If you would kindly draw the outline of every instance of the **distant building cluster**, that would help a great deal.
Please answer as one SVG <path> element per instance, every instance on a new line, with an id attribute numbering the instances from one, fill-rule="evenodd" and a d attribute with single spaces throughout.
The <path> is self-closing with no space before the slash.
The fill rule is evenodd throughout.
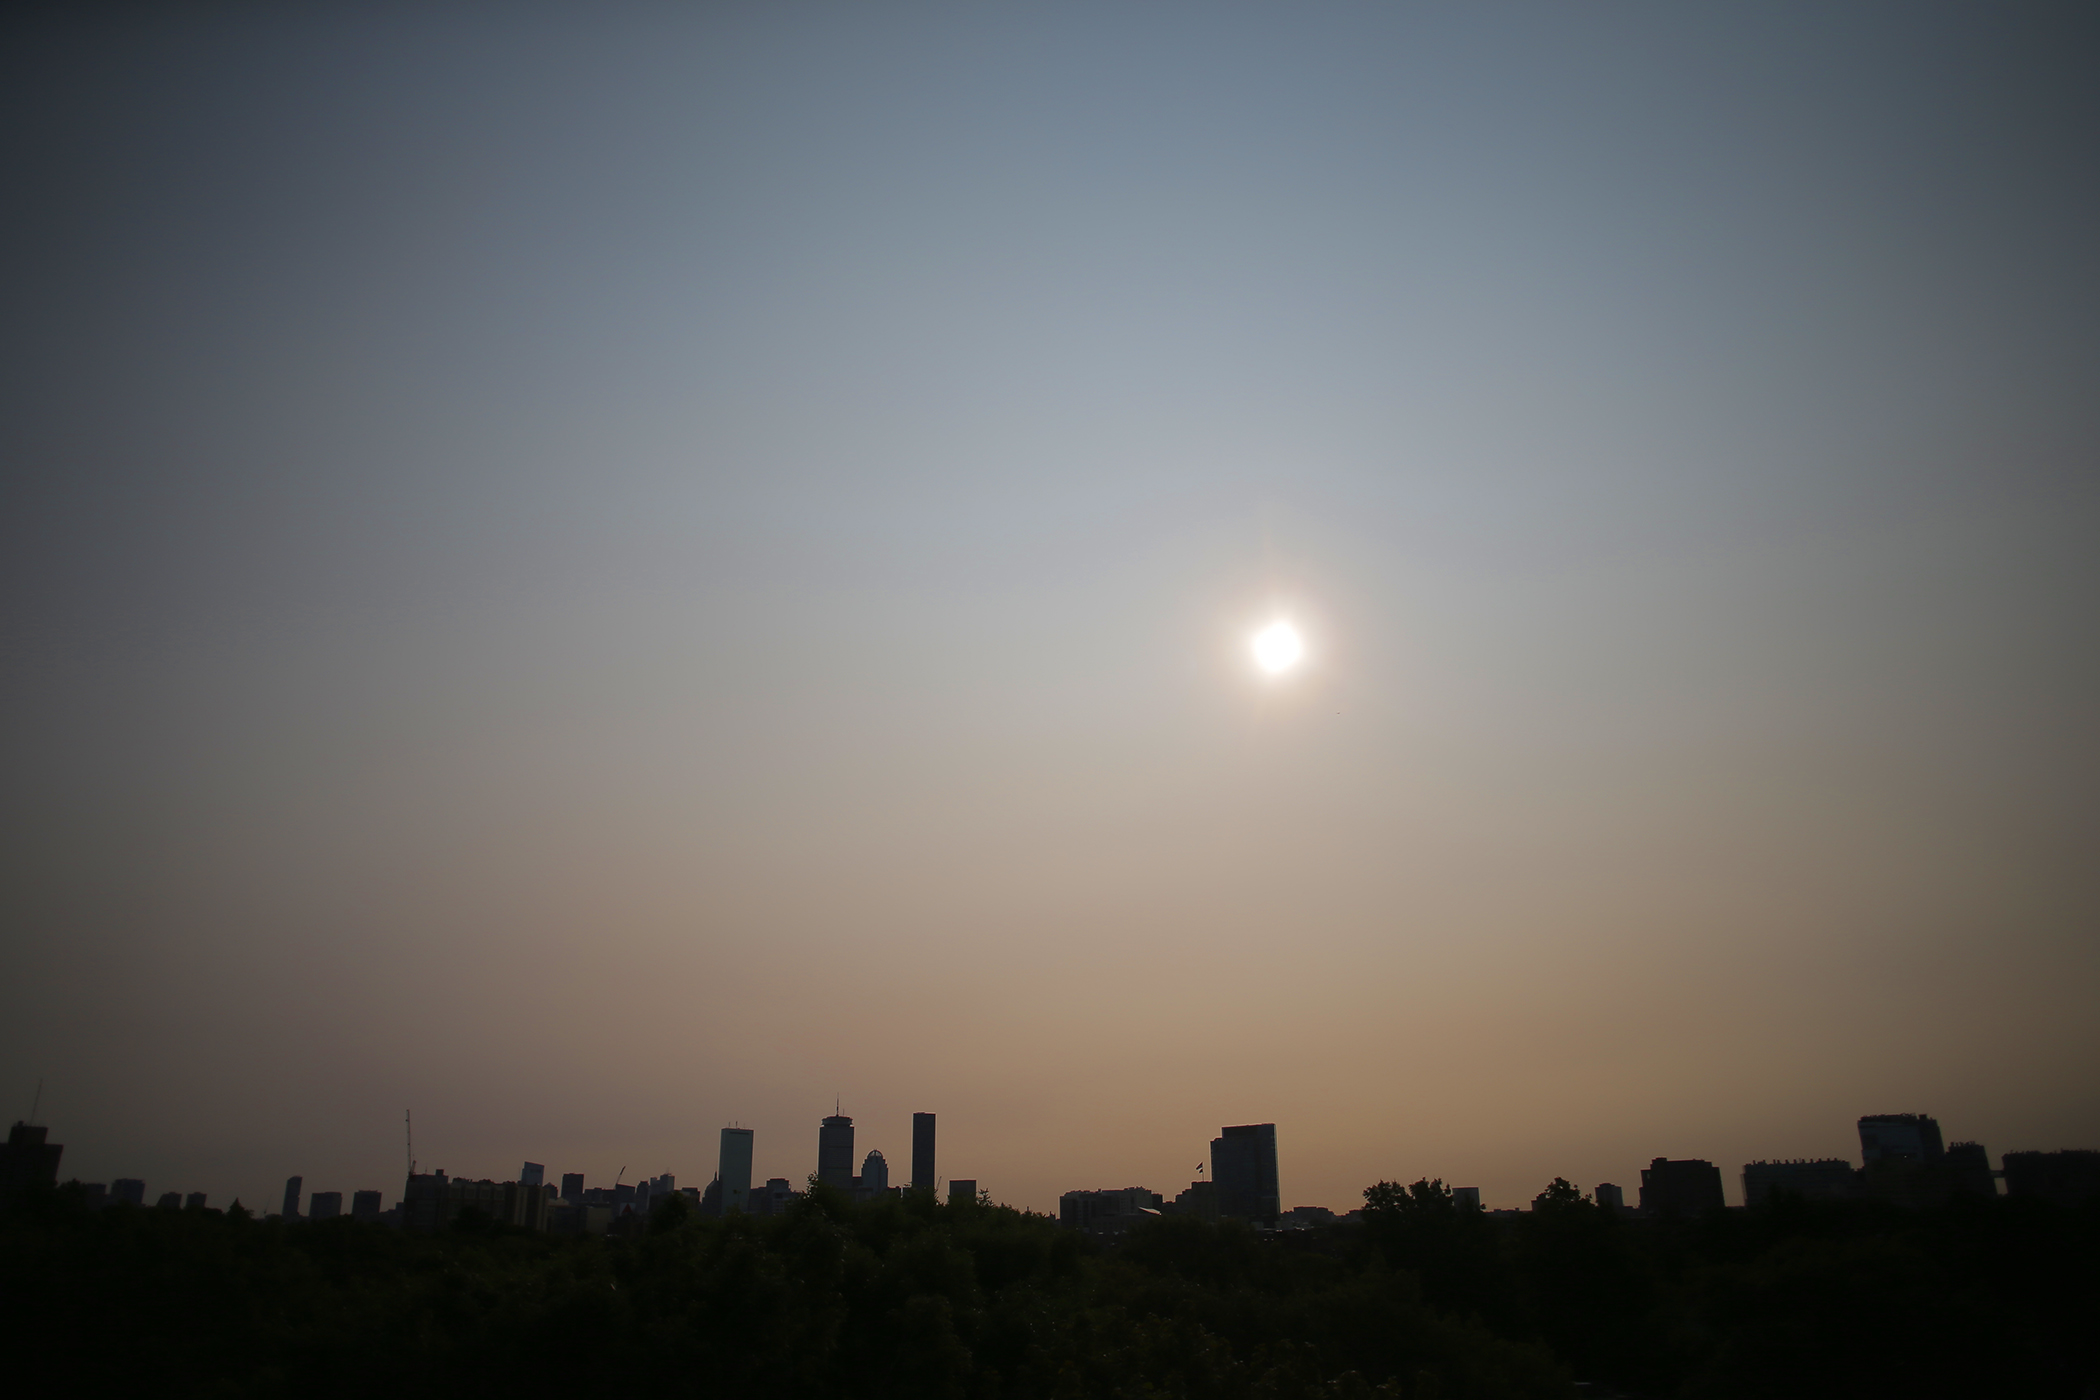
<path id="1" fill-rule="evenodd" d="M 753 1184 L 755 1130 L 731 1126 L 721 1131 L 717 1174 L 705 1188 L 679 1187 L 672 1173 L 589 1188 L 582 1173 L 563 1173 L 557 1185 L 548 1181 L 544 1164 L 525 1161 L 514 1180 L 500 1181 L 409 1171 L 401 1199 L 389 1210 L 379 1190 L 352 1191 L 347 1215 L 353 1220 L 427 1231 L 449 1226 L 470 1211 L 496 1224 L 561 1233 L 606 1234 L 639 1227 L 658 1203 L 677 1195 L 703 1215 L 745 1214 L 762 1217 L 785 1213 L 800 1191 L 784 1177 Z M 859 1202 L 899 1195 L 906 1188 L 891 1184 L 888 1162 L 880 1150 L 868 1151 L 854 1172 L 854 1124 L 851 1118 L 835 1112 L 820 1123 L 814 1179 Z M 17 1188 L 56 1186 L 62 1145 L 47 1142 L 47 1128 L 17 1122 L 0 1154 L 0 1195 Z M 288 1177 L 275 1219 L 316 1223 L 345 1216 L 342 1191 L 305 1192 L 303 1176 Z M 936 1192 L 936 1115 L 914 1113 L 911 1128 L 911 1191 Z M 145 1206 L 146 1183 L 133 1177 L 79 1185 L 90 1206 Z M 167 1191 L 156 1198 L 157 1209 L 209 1210 L 206 1193 Z M 975 1178 L 949 1182 L 949 1202 L 978 1203 L 980 1192 Z"/>
<path id="2" fill-rule="evenodd" d="M 1877 1199 L 1905 1205 L 1935 1205 L 1961 1193 L 1985 1197 L 1998 1195 L 1998 1178 L 2005 1177 L 2009 1194 L 2050 1195 L 2014 1164 L 2038 1158 L 2086 1160 L 2090 1194 L 2100 1194 L 2100 1153 L 2008 1153 L 2003 1171 L 1993 1171 L 1984 1145 L 1972 1141 L 1944 1144 L 1939 1123 L 1923 1114 L 1884 1114 L 1862 1117 L 1857 1123 L 1862 1163 L 1857 1169 L 1844 1159 L 1751 1162 L 1742 1169 L 1744 1204 L 1757 1205 L 1783 1194 L 1810 1200 Z"/>
<path id="3" fill-rule="evenodd" d="M 1286 1224 L 1280 1206 L 1276 1129 L 1273 1123 L 1223 1127 L 1210 1144 L 1209 1177 L 1193 1182 L 1170 1202 L 1160 1193 L 1141 1187 L 1069 1191 L 1060 1196 L 1059 1220 L 1067 1226 L 1097 1235 L 1118 1234 L 1148 1216 L 1183 1215 L 1208 1220 L 1239 1219 L 1270 1230 Z"/>
<path id="4" fill-rule="evenodd" d="M 1860 1166 L 1842 1159 L 1752 1162 L 1742 1169 L 1744 1204 L 1750 1207 L 1784 1195 L 1815 1201 L 1868 1199 L 1920 1206 L 1944 1203 L 1958 1193 L 1994 1196 L 2002 1179 L 2006 1194 L 2075 1205 L 2100 1197 L 2100 1151 L 2007 1152 L 2002 1170 L 1993 1171 L 1983 1145 L 1971 1141 L 1944 1145 L 1938 1122 L 1925 1114 L 1871 1115 L 1858 1120 L 1862 1159 Z M 1323 1207 L 1301 1206 L 1279 1211 L 1275 1126 L 1260 1124 L 1225 1128 L 1211 1143 L 1210 1179 L 1194 1182 L 1171 1201 L 1144 1186 L 1068 1191 L 1060 1197 L 1059 1218 L 1067 1226 L 1099 1236 L 1113 1236 L 1146 1219 L 1185 1214 L 1208 1220 L 1239 1219 L 1264 1229 L 1308 1229 L 1360 1219 L 1358 1209 L 1342 1215 Z M 1630 1207 L 1621 1185 L 1599 1183 L 1591 1198 L 1597 1205 L 1634 1218 L 1693 1217 L 1726 1208 L 1722 1172 L 1709 1160 L 1656 1158 L 1640 1171 L 1637 1199 Z M 1461 1210 L 1481 1210 L 1478 1187 L 1449 1187 L 1453 1203 Z M 1500 1209 L 1489 1214 L 1517 1216 L 1521 1211 Z"/>
<path id="5" fill-rule="evenodd" d="M 717 1171 L 705 1188 L 680 1187 L 671 1173 L 591 1188 L 579 1172 L 550 1183 L 542 1163 L 524 1162 L 514 1180 L 473 1179 L 410 1171 L 400 1201 L 385 1209 L 380 1190 L 354 1190 L 346 1213 L 342 1191 L 305 1192 L 302 1176 L 288 1178 L 276 1219 L 317 1222 L 341 1218 L 426 1231 L 444 1228 L 470 1211 L 496 1224 L 561 1233 L 600 1235 L 637 1229 L 658 1203 L 676 1196 L 703 1216 L 783 1214 L 801 1192 L 785 1177 L 753 1182 L 755 1130 L 731 1126 L 721 1130 Z M 1882 1114 L 1859 1118 L 1860 1165 L 1841 1159 L 1756 1161 L 1742 1167 L 1741 1185 L 1746 1207 L 1788 1197 L 1811 1201 L 1876 1200 L 1917 1207 L 1944 1203 L 1959 1194 L 2024 1196 L 2072 1207 L 2100 1197 L 2100 1150 L 2006 1152 L 1997 1171 L 1980 1142 L 1944 1142 L 1938 1121 L 1924 1114 Z M 1115 1236 L 1141 1221 L 1169 1216 L 1245 1221 L 1262 1230 L 1310 1229 L 1360 1218 L 1313 1205 L 1282 1210 L 1275 1123 L 1223 1126 L 1197 1179 L 1171 1198 L 1142 1186 L 1066 1191 L 1057 1212 L 1064 1225 L 1097 1236 Z M 837 1110 L 819 1123 L 813 1182 L 860 1203 L 912 1192 L 938 1193 L 935 1114 L 912 1115 L 908 1185 L 892 1185 L 889 1163 L 880 1149 L 856 1156 L 855 1121 Z M 1722 1172 L 1706 1160 L 1656 1158 L 1640 1171 L 1637 1203 L 1629 1208 L 1622 1187 L 1606 1182 L 1594 1188 L 1595 1204 L 1634 1217 L 1691 1217 L 1724 1207 Z M 62 1145 L 47 1142 L 47 1128 L 16 1122 L 0 1155 L 0 1194 L 57 1184 Z M 76 1183 L 91 1206 L 146 1206 L 146 1183 L 119 1177 L 110 1183 Z M 206 1193 L 167 1190 L 154 1199 L 159 1210 L 209 1210 Z M 947 1202 L 966 1206 L 981 1200 L 977 1179 L 948 1180 Z M 1459 1209 L 1481 1210 L 1479 1189 L 1449 1188 Z"/>
<path id="6" fill-rule="evenodd" d="M 755 1129 L 734 1126 L 721 1129 L 716 1176 L 704 1188 L 679 1187 L 671 1174 L 605 1187 L 586 1187 L 582 1173 L 563 1173 L 558 1188 L 544 1182 L 544 1167 L 526 1162 L 514 1183 L 447 1178 L 446 1173 L 410 1174 L 398 1220 L 407 1229 L 432 1230 L 451 1223 L 470 1207 L 501 1223 L 558 1233 L 605 1234 L 636 1228 L 659 1202 L 677 1194 L 702 1216 L 783 1214 L 801 1192 L 785 1177 L 754 1184 Z M 866 1152 L 855 1172 L 855 1126 L 852 1118 L 836 1111 L 819 1124 L 815 1181 L 859 1202 L 900 1195 L 905 1188 L 891 1184 L 887 1159 L 879 1149 Z M 912 1122 L 911 1190 L 935 1191 L 936 1116 L 931 1113 L 915 1113 Z M 976 1181 L 951 1181 L 950 1200 L 977 1201 Z"/>

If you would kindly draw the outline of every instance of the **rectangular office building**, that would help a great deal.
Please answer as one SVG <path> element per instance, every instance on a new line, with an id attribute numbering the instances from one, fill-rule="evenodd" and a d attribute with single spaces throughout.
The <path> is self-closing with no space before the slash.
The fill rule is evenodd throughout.
<path id="1" fill-rule="evenodd" d="M 720 1214 L 748 1213 L 750 1208 L 750 1193 L 755 1134 L 753 1129 L 726 1127 L 721 1132 L 718 1173 L 719 1186 L 718 1209 Z"/>
<path id="2" fill-rule="evenodd" d="M 1216 1184 L 1218 1213 L 1222 1217 L 1243 1219 L 1273 1229 L 1281 1212 L 1275 1124 L 1226 1126 L 1211 1144 L 1212 1177 Z"/>

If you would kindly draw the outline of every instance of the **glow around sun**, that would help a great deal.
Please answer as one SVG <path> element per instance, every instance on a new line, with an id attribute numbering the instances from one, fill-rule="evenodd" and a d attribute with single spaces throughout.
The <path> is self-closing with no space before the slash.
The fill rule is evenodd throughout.
<path id="1" fill-rule="evenodd" d="M 1257 665 L 1268 675 L 1282 675 L 1294 669 L 1304 657 L 1304 646 L 1300 634 L 1289 621 L 1279 619 L 1262 628 L 1251 637 L 1250 646 Z"/>

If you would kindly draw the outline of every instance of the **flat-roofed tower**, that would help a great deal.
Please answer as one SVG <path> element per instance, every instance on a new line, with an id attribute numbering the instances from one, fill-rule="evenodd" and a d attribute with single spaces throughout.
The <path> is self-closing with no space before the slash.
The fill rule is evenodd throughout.
<path id="1" fill-rule="evenodd" d="M 721 1132 L 718 1174 L 720 1183 L 720 1209 L 723 1214 L 748 1212 L 755 1135 L 753 1129 L 725 1127 Z"/>
<path id="2" fill-rule="evenodd" d="M 914 1190 L 932 1191 L 936 1188 L 935 1151 L 936 1115 L 928 1111 L 912 1115 L 911 1162 L 910 1186 Z"/>

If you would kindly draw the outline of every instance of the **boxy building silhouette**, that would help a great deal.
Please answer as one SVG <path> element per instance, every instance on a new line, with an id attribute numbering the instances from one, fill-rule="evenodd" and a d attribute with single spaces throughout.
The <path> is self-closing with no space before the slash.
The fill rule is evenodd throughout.
<path id="1" fill-rule="evenodd" d="M 717 1179 L 720 1185 L 717 1210 L 719 1214 L 749 1213 L 755 1132 L 749 1128 L 726 1127 L 721 1130 Z"/>
<path id="2" fill-rule="evenodd" d="M 1754 1161 L 1742 1167 L 1742 1183 L 1745 1206 L 1755 1206 L 1768 1200 L 1775 1194 L 1787 1194 L 1814 1200 L 1850 1199 L 1860 1193 L 1859 1174 L 1848 1161 L 1841 1159 Z"/>
<path id="3" fill-rule="evenodd" d="M 2100 1199 L 2100 1152 L 2083 1150 L 2065 1150 L 2052 1152 L 2035 1151 L 2007 1152 L 2002 1156 L 2007 1195 L 2046 1200 L 2061 1206 L 2074 1208 Z"/>
<path id="4" fill-rule="evenodd" d="M 932 1113 L 915 1113 L 912 1117 L 912 1149 L 910 1186 L 913 1190 L 934 1191 L 936 1187 L 935 1162 L 936 1130 L 936 1115 Z"/>
<path id="5" fill-rule="evenodd" d="M 1224 1127 L 1211 1144 L 1212 1177 L 1216 1184 L 1218 1215 L 1241 1219 L 1274 1228 L 1281 1212 L 1275 1124 L 1267 1123 Z"/>
<path id="6" fill-rule="evenodd" d="M 63 1146 L 46 1142 L 48 1128 L 17 1121 L 10 1130 L 5 1149 L 0 1151 L 0 1190 L 8 1191 L 39 1186 L 55 1186 Z"/>
<path id="7" fill-rule="evenodd" d="M 1640 1173 L 1639 1204 L 1641 1210 L 1654 1214 L 1692 1217 L 1723 1208 L 1725 1203 L 1721 1174 L 1712 1163 L 1699 1159 L 1671 1160 L 1657 1157 Z"/>

